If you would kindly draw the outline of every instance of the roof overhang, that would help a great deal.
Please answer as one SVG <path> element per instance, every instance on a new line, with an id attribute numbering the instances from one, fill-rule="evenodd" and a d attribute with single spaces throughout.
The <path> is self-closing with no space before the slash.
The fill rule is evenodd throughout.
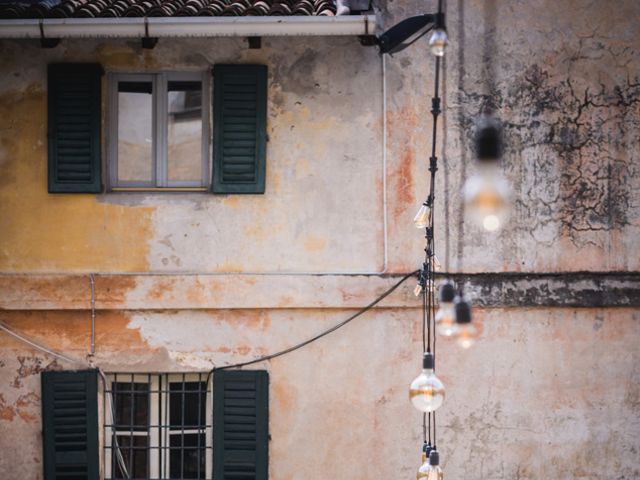
<path id="1" fill-rule="evenodd" d="M 348 15 L 331 17 L 323 16 L 306 17 L 302 16 L 236 17 L 183 17 L 99 18 L 31 19 L 0 20 L 0 38 L 26 39 L 53 38 L 132 38 L 155 37 L 256 37 L 279 36 L 359 36 L 376 34 L 376 15 Z"/>

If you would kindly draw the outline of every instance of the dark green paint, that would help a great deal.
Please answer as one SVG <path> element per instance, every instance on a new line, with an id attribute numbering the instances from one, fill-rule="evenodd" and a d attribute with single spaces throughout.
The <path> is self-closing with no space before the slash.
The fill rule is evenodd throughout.
<path id="1" fill-rule="evenodd" d="M 262 194 L 265 190 L 266 162 L 266 124 L 267 102 L 267 67 L 262 65 L 215 65 L 213 70 L 214 80 L 213 103 L 214 119 L 212 193 L 229 193 Z"/>
<path id="2" fill-rule="evenodd" d="M 100 193 L 102 188 L 101 175 L 101 85 L 102 67 L 97 64 L 80 64 L 66 63 L 49 65 L 48 70 L 48 192 L 53 193 Z"/>
<path id="3" fill-rule="evenodd" d="M 83 371 L 55 371 L 41 373 L 42 394 L 43 456 L 44 480 L 65 480 L 69 479 L 98 480 L 99 476 L 98 412 L 97 395 L 97 370 L 87 370 Z"/>
<path id="4" fill-rule="evenodd" d="M 213 379 L 214 412 L 213 419 L 213 464 L 214 480 L 231 480 L 240 478 L 249 480 L 268 480 L 268 443 L 269 379 L 267 371 L 246 371 L 222 370 L 215 373 Z"/>

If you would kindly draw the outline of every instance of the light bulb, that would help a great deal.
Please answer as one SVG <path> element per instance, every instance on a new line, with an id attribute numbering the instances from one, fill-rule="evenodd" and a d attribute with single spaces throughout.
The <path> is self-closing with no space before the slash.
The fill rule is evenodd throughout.
<path id="1" fill-rule="evenodd" d="M 471 322 L 471 309 L 469 303 L 461 297 L 457 297 L 455 304 L 455 309 L 457 330 L 455 333 L 457 342 L 461 347 L 466 349 L 470 347 L 475 343 L 475 339 L 477 335 L 477 330 Z"/>
<path id="2" fill-rule="evenodd" d="M 449 337 L 455 334 L 457 329 L 454 304 L 455 292 L 455 286 L 450 282 L 446 282 L 440 287 L 439 302 L 439 307 L 435 317 L 437 332 L 441 335 Z"/>
<path id="3" fill-rule="evenodd" d="M 445 390 L 443 385 L 439 378 L 434 373 L 434 354 L 426 352 L 423 358 L 423 369 L 421 374 L 412 381 L 409 394 L 411 402 L 416 409 L 422 412 L 432 412 L 439 408 L 443 402 L 445 394 Z"/>
<path id="4" fill-rule="evenodd" d="M 474 139 L 476 154 L 479 164 L 479 172 L 468 179 L 463 187 L 463 197 L 467 211 L 478 224 L 487 231 L 495 231 L 499 229 L 508 215 L 510 190 L 509 184 L 500 171 L 500 158 L 502 154 L 502 127 L 497 119 L 487 115 L 483 115 L 476 121 L 476 130 Z"/>
<path id="5" fill-rule="evenodd" d="M 443 480 L 443 472 L 439 465 L 439 454 L 436 449 L 432 449 L 429 456 L 429 467 L 427 475 L 427 480 Z"/>
<path id="6" fill-rule="evenodd" d="M 415 225 L 417 229 L 422 229 L 426 228 L 429 224 L 430 220 L 430 209 L 425 202 L 421 206 L 413 220 Z"/>
<path id="7" fill-rule="evenodd" d="M 440 57 L 444 56 L 446 47 L 448 46 L 448 36 L 445 30 L 441 28 L 437 28 L 432 32 L 429 42 L 429 46 L 431 51 L 433 55 Z"/>
<path id="8" fill-rule="evenodd" d="M 417 283 L 413 291 L 414 295 L 417 297 L 421 295 L 423 291 L 423 286 L 420 284 L 422 283 Z"/>
<path id="9" fill-rule="evenodd" d="M 477 329 L 473 324 L 469 323 L 470 324 L 458 325 L 456 333 L 455 331 L 457 344 L 465 349 L 470 348 L 475 342 L 477 335 Z"/>
<path id="10" fill-rule="evenodd" d="M 432 448 L 430 443 L 424 443 L 422 451 L 421 461 L 421 465 L 417 471 L 416 478 L 418 480 L 425 478 L 427 478 L 429 466 L 429 455 Z"/>
<path id="11" fill-rule="evenodd" d="M 425 459 L 421 466 L 419 468 L 417 472 L 416 477 L 417 480 L 424 479 L 428 479 L 428 475 L 430 470 L 430 466 L 428 460 L 429 459 Z"/>
<path id="12" fill-rule="evenodd" d="M 433 258 L 433 270 L 436 272 L 438 272 L 442 270 L 442 266 L 441 263 L 436 255 L 434 255 Z"/>
<path id="13" fill-rule="evenodd" d="M 465 207 L 474 221 L 487 231 L 495 231 L 499 229 L 508 215 L 509 211 L 509 202 L 510 188 L 506 179 L 501 175 L 498 161 L 484 161 L 479 166 L 479 172 L 468 179 L 463 188 L 463 195 Z"/>

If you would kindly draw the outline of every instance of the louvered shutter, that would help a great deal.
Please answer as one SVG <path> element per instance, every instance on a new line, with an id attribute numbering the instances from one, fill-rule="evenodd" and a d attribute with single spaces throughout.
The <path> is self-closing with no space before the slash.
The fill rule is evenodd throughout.
<path id="1" fill-rule="evenodd" d="M 267 480 L 268 473 L 268 373 L 264 371 L 223 371 L 214 373 L 214 450 L 213 454 L 214 480 Z"/>
<path id="2" fill-rule="evenodd" d="M 213 165 L 212 189 L 213 193 L 265 193 L 266 146 L 267 67 L 262 65 L 215 65 L 213 70 L 214 78 L 213 104 L 214 112 Z"/>
<path id="3" fill-rule="evenodd" d="M 48 71 L 48 184 L 50 193 L 99 193 L 101 189 L 101 83 L 102 68 L 96 64 L 51 64 Z"/>
<path id="4" fill-rule="evenodd" d="M 42 384 L 43 452 L 44 462 L 44 480 L 97 480 L 99 476 L 99 455 L 97 415 L 97 369 L 73 372 L 43 372 L 41 376 Z"/>

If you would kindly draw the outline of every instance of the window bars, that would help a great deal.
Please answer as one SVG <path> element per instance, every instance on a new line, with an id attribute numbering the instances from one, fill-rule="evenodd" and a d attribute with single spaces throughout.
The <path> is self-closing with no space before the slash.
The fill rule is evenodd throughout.
<path id="1" fill-rule="evenodd" d="M 212 383 L 210 373 L 145 374 L 133 373 L 114 373 L 107 375 L 104 399 L 104 456 L 106 480 L 134 479 L 155 480 L 212 479 Z"/>

